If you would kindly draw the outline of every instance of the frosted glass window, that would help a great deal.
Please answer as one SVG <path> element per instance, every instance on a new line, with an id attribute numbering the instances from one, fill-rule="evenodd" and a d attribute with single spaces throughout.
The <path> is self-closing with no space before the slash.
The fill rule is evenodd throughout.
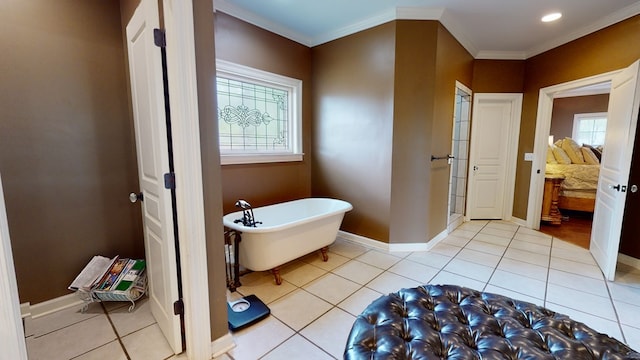
<path id="1" fill-rule="evenodd" d="M 590 113 L 586 114 L 574 114 L 573 132 L 572 137 L 579 145 L 585 144 L 597 146 L 598 145 L 604 145 L 607 121 L 607 113 Z"/>

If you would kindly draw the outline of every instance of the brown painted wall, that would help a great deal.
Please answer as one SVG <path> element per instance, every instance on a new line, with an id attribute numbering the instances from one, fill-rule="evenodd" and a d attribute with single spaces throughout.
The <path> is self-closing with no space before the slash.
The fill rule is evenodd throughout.
<path id="1" fill-rule="evenodd" d="M 455 97 L 455 80 L 474 90 L 471 87 L 473 75 L 473 57 L 464 48 L 442 25 L 438 23 L 438 36 L 436 66 L 436 83 L 434 105 L 434 117 L 432 129 L 432 146 L 431 154 L 438 156 L 451 153 Z M 435 161 L 430 163 L 431 167 L 430 195 L 430 208 L 428 220 L 429 226 L 428 239 L 431 239 L 446 229 L 448 218 L 448 208 L 450 172 L 450 167 L 446 161 Z"/>
<path id="2" fill-rule="evenodd" d="M 524 80 L 525 60 L 499 60 L 477 59 L 474 64 L 472 87 L 474 93 L 522 93 L 524 88 Z"/>
<path id="3" fill-rule="evenodd" d="M 450 149 L 454 101 L 455 79 L 470 85 L 472 78 L 472 58 L 437 21 L 407 21 L 392 22 L 313 48 L 314 78 L 314 143 L 313 192 L 321 195 L 339 197 L 351 202 L 355 209 L 344 219 L 343 230 L 385 242 L 396 243 L 419 242 L 431 238 L 446 228 L 447 210 L 447 195 L 443 189 L 448 189 L 449 168 L 446 164 L 431 164 L 430 156 L 434 151 L 448 153 Z"/>
<path id="4" fill-rule="evenodd" d="M 352 203 L 354 209 L 346 215 L 342 227 L 346 231 L 385 242 L 389 242 L 389 230 L 391 175 L 391 163 L 393 123 L 395 23 L 388 23 L 313 48 L 313 96 L 314 112 L 313 135 L 313 196 L 325 196 L 343 199 Z"/>
<path id="5" fill-rule="evenodd" d="M 553 104 L 552 116 L 550 130 L 550 135 L 554 135 L 556 140 L 572 136 L 574 115 L 581 113 L 585 113 L 608 112 L 609 94 L 600 94 L 598 95 L 582 96 L 574 97 L 560 98 L 554 99 Z"/>
<path id="6" fill-rule="evenodd" d="M 143 257 L 144 253 L 139 206 L 129 203 L 127 193 L 138 188 L 134 144 L 127 102 L 124 54 L 118 2 L 92 2 L 36 0 L 28 1 L 10 0 L 3 3 L 0 15 L 0 42 L 4 50 L 0 60 L 0 105 L 2 116 L 0 120 L 0 170 L 3 178 L 11 239 L 21 302 L 37 303 L 70 293 L 66 288 L 93 255 Z"/>
<path id="7" fill-rule="evenodd" d="M 198 108 L 200 120 L 200 133 L 205 221 L 208 272 L 211 337 L 212 341 L 228 334 L 226 286 L 223 226 L 222 221 L 222 199 L 221 172 L 218 137 L 218 132 L 215 71 L 215 47 L 213 3 L 209 0 L 198 0 L 193 2 L 197 81 L 198 89 Z"/>
<path id="8" fill-rule="evenodd" d="M 391 203 L 391 221 L 390 243 L 413 243 L 428 240 L 430 211 L 432 171 L 430 165 L 433 138 L 432 131 L 435 116 L 434 107 L 436 88 L 436 64 L 438 40 L 438 23 L 434 21 L 412 21 L 402 20 L 397 22 L 393 133 L 393 151 Z"/>
<path id="9" fill-rule="evenodd" d="M 254 207 L 289 200 L 311 196 L 311 118 L 312 114 L 311 93 L 311 49 L 307 47 L 217 11 L 215 25 L 215 51 L 218 58 L 239 64 L 302 80 L 303 84 L 303 122 L 302 127 L 304 160 L 299 162 L 241 165 L 226 165 L 222 167 L 223 208 L 225 213 L 236 211 L 235 202 L 241 198 L 251 203 Z"/>
<path id="10" fill-rule="evenodd" d="M 545 87 L 595 75 L 626 67 L 640 57 L 640 47 L 634 45 L 640 43 L 640 16 L 636 16 L 629 19 L 529 59 L 526 61 L 523 109 L 518 151 L 518 157 L 513 215 L 518 218 L 525 219 L 527 211 L 531 169 L 531 162 L 523 162 L 524 153 L 533 151 L 539 90 Z"/>

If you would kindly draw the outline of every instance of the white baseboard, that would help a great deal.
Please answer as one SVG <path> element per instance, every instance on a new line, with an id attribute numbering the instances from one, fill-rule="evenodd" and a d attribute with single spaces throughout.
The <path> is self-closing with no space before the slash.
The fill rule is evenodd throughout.
<path id="1" fill-rule="evenodd" d="M 427 250 L 430 250 L 435 246 L 442 241 L 449 235 L 450 231 L 446 229 L 440 233 L 433 238 L 427 243 L 428 247 Z"/>
<path id="2" fill-rule="evenodd" d="M 409 252 L 428 251 L 441 241 L 448 235 L 448 231 L 446 229 L 426 243 L 396 243 L 390 244 L 340 230 L 338 233 L 338 237 L 344 240 L 352 242 L 372 248 L 392 252 Z"/>
<path id="3" fill-rule="evenodd" d="M 392 244 L 389 244 L 388 249 L 389 247 L 389 252 L 413 252 L 428 251 L 428 244 L 430 243 L 400 243 L 394 244 L 396 243 Z"/>
<path id="4" fill-rule="evenodd" d="M 451 215 L 449 219 L 449 223 L 447 226 L 448 233 L 450 233 L 454 231 L 455 229 L 461 225 L 466 221 L 464 216 L 462 216 L 458 215 L 454 220 L 451 220 Z"/>
<path id="5" fill-rule="evenodd" d="M 75 294 L 70 294 L 32 305 L 28 302 L 21 305 L 22 318 L 27 317 L 37 318 L 64 309 L 75 306 L 81 306 L 85 303 Z"/>
<path id="6" fill-rule="evenodd" d="M 32 316 L 31 311 L 31 304 L 28 302 L 20 304 L 20 308 L 21 316 L 23 319 L 26 318 L 28 318 Z"/>
<path id="7" fill-rule="evenodd" d="M 227 352 L 235 347 L 236 345 L 231 334 L 227 332 L 227 334 L 215 340 L 211 343 L 211 347 L 212 357 L 215 358 Z"/>
<path id="8" fill-rule="evenodd" d="M 507 221 L 510 221 L 520 226 L 527 227 L 528 229 L 528 222 L 523 219 L 518 218 L 514 217 L 511 217 L 511 219 Z"/>
<path id="9" fill-rule="evenodd" d="M 618 256 L 618 261 L 622 263 L 640 270 L 640 259 L 635 258 L 624 254 L 619 253 Z"/>
<path id="10" fill-rule="evenodd" d="M 362 236 L 340 230 L 338 231 L 338 237 L 342 239 L 369 247 L 381 250 L 389 251 L 389 244 Z"/>

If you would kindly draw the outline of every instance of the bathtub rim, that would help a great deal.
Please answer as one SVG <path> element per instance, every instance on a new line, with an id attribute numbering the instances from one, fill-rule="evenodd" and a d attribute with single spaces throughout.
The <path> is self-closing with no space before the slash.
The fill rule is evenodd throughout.
<path id="1" fill-rule="evenodd" d="M 262 209 L 294 203 L 317 199 L 328 201 L 342 205 L 338 208 L 331 211 L 323 212 L 316 215 L 300 219 L 295 221 L 277 225 L 267 226 L 259 226 L 262 224 L 258 224 L 257 227 L 247 227 L 240 223 L 234 223 L 234 220 L 242 217 L 242 211 L 236 211 L 223 216 L 223 225 L 228 228 L 245 233 L 253 233 L 272 232 L 286 229 L 295 226 L 301 225 L 339 214 L 344 214 L 354 208 L 349 202 L 340 199 L 317 197 L 309 197 L 282 202 L 258 207 L 253 209 L 254 213 L 258 209 Z"/>

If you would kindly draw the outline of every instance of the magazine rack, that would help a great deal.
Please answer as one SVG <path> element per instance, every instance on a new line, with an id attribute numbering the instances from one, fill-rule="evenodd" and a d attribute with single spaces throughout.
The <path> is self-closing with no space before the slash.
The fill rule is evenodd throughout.
<path id="1" fill-rule="evenodd" d="M 135 307 L 135 301 L 139 299 L 147 293 L 147 281 L 146 264 L 145 260 L 139 259 L 128 259 L 117 256 L 112 259 L 101 256 L 94 256 L 68 288 L 74 291 L 85 302 L 81 312 L 86 312 L 89 304 L 93 302 L 114 301 L 125 301 L 130 302 L 129 311 L 132 311 Z"/>
<path id="2" fill-rule="evenodd" d="M 88 291 L 79 289 L 76 292 L 80 298 L 85 302 L 81 310 L 84 314 L 90 304 L 94 302 L 117 301 L 124 301 L 132 303 L 127 310 L 130 312 L 135 308 L 135 302 L 147 293 L 147 279 L 146 270 L 139 275 L 134 283 L 126 290 L 111 290 L 105 291 L 92 289 Z"/>

